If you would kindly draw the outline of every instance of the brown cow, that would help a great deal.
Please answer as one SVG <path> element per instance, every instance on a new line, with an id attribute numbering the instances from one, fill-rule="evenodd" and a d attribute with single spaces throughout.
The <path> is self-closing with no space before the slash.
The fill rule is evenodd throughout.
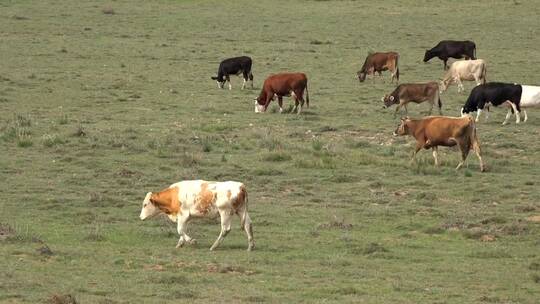
<path id="1" fill-rule="evenodd" d="M 431 105 L 429 113 L 431 115 L 434 104 L 438 102 L 439 112 L 442 116 L 442 105 L 439 93 L 439 87 L 437 82 L 429 82 L 427 83 L 412 83 L 400 84 L 390 95 L 386 95 L 381 99 L 384 103 L 384 108 L 392 106 L 394 104 L 398 105 L 394 113 L 394 117 L 401 108 L 405 108 L 405 114 L 407 114 L 407 104 L 410 102 L 421 103 L 426 101 L 430 103 Z"/>
<path id="2" fill-rule="evenodd" d="M 367 75 L 371 75 L 373 76 L 376 71 L 380 77 L 382 71 L 389 70 L 391 73 L 391 83 L 396 77 L 396 84 L 399 80 L 399 69 L 398 64 L 399 54 L 396 52 L 392 52 L 382 53 L 378 52 L 376 53 L 369 53 L 365 60 L 364 64 L 361 69 L 361 70 L 357 72 L 358 78 L 360 82 L 365 81 Z"/>
<path id="3" fill-rule="evenodd" d="M 416 145 L 411 162 L 416 160 L 416 154 L 422 148 L 427 149 L 432 148 L 436 166 L 439 166 L 438 155 L 438 146 L 447 146 L 449 147 L 457 145 L 462 153 L 462 160 L 455 169 L 460 169 L 463 165 L 471 148 L 474 150 L 480 161 L 480 170 L 483 172 L 485 168 L 481 155 L 480 146 L 476 132 L 474 117 L 468 116 L 458 118 L 454 117 L 436 116 L 430 116 L 420 119 L 416 119 L 402 118 L 400 124 L 394 132 L 394 136 L 401 135 L 412 135 L 416 140 Z"/>
<path id="4" fill-rule="evenodd" d="M 293 112 L 297 109 L 297 115 L 301 112 L 304 102 L 303 94 L 305 89 L 306 95 L 306 104 L 309 109 L 309 97 L 307 85 L 308 80 L 304 73 L 281 73 L 279 74 L 271 75 L 265 80 L 259 96 L 255 100 L 255 112 L 257 113 L 266 111 L 271 101 L 277 96 L 280 110 L 280 114 L 283 110 L 282 106 L 283 96 L 292 96 L 295 102 L 295 106 Z"/>

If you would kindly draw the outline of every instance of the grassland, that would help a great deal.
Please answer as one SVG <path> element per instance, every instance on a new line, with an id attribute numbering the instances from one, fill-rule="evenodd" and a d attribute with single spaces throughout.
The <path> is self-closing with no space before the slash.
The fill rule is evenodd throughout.
<path id="1" fill-rule="evenodd" d="M 315 303 L 538 303 L 540 296 L 540 224 L 526 219 L 540 214 L 539 168 L 540 111 L 530 111 L 527 124 L 501 126 L 505 111 L 495 108 L 489 122 L 477 126 L 489 172 L 479 173 L 477 160 L 471 155 L 467 169 L 455 172 L 459 154 L 450 148 L 441 152 L 442 168 L 433 167 L 430 152 L 421 153 L 418 165 L 410 165 L 411 139 L 391 137 L 398 121 L 392 117 L 393 109 L 383 111 L 380 97 L 394 86 L 380 80 L 359 84 L 354 76 L 368 51 L 391 50 L 399 51 L 402 83 L 435 80 L 442 76 L 441 62 L 422 63 L 424 50 L 442 39 L 473 39 L 478 45 L 478 57 L 488 61 L 488 79 L 539 85 L 540 50 L 539 1 L 126 1 L 4 1 L 0 2 L 0 194 L 0 303 L 41 303 L 69 293 L 81 303 Z M 142 222 L 137 218 L 145 192 L 162 189 L 175 181 L 194 178 L 244 181 L 250 191 L 250 213 L 254 223 L 256 250 L 250 253 L 237 221 L 219 251 L 207 251 L 220 230 L 214 220 L 194 221 L 188 230 L 200 243 L 176 251 L 176 227 L 164 219 Z M 308 75 L 312 107 L 300 115 L 275 113 L 276 104 L 266 114 L 253 114 L 253 99 L 266 75 L 280 71 L 303 71 Z M 240 91 L 241 79 L 233 78 L 233 91 L 219 90 L 211 79 L 221 59 L 244 54 L 254 58 L 255 89 Z M 459 95 L 453 86 L 442 96 L 445 114 L 457 116 L 467 94 Z M 411 116 L 425 116 L 426 105 L 408 107 Z"/>

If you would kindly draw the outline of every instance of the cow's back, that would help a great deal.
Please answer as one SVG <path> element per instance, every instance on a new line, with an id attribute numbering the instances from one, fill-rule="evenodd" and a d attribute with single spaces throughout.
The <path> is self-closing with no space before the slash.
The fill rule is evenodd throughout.
<path id="1" fill-rule="evenodd" d="M 521 85 L 522 88 L 522 92 L 520 102 L 520 106 L 523 107 L 536 106 L 540 105 L 540 86 Z"/>
<path id="2" fill-rule="evenodd" d="M 280 95 L 285 95 L 289 94 L 291 90 L 298 89 L 304 89 L 307 85 L 307 76 L 303 73 L 282 73 L 270 76 L 266 79 L 263 85 L 265 89 Z"/>
<path id="3" fill-rule="evenodd" d="M 433 116 L 423 118 L 425 136 L 434 144 L 440 144 L 446 142 L 450 138 L 454 138 L 462 136 L 469 128 L 471 124 L 472 117 L 468 116 L 462 117 L 455 117 Z"/>

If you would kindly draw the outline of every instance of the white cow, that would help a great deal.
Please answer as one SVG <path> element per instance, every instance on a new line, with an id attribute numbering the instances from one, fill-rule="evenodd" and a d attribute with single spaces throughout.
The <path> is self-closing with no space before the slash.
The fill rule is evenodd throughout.
<path id="1" fill-rule="evenodd" d="M 528 120 L 527 112 L 526 112 L 525 108 L 540 107 L 540 86 L 521 85 L 522 89 L 522 92 L 521 96 L 519 106 L 524 114 L 524 123 Z M 508 107 L 508 111 L 503 124 L 507 124 L 509 118 L 511 117 L 512 109 L 511 107 Z M 517 116 L 520 116 L 520 113 L 516 113 Z"/>
<path id="2" fill-rule="evenodd" d="M 196 241 L 186 234 L 186 228 L 188 220 L 195 217 L 211 217 L 215 218 L 219 215 L 221 219 L 221 232 L 209 250 L 213 250 L 220 244 L 231 229 L 231 223 L 233 215 L 236 214 L 240 217 L 242 229 L 246 232 L 248 240 L 248 252 L 254 248 L 254 244 L 251 220 L 247 211 L 247 193 L 245 185 L 239 182 L 230 181 L 224 182 L 211 182 L 200 180 L 190 180 L 188 181 L 183 181 L 173 184 L 168 188 L 156 193 L 148 192 L 145 197 L 139 219 L 144 220 L 160 213 L 164 213 L 173 221 L 178 223 L 177 229 L 180 236 L 176 248 L 182 247 L 186 243 L 193 243 Z"/>
<path id="3" fill-rule="evenodd" d="M 443 79 L 440 84 L 440 88 L 441 92 L 446 91 L 449 85 L 453 83 L 457 83 L 458 87 L 458 93 L 464 91 L 464 87 L 461 81 L 464 80 L 471 81 L 475 81 L 477 85 L 486 83 L 486 65 L 485 61 L 481 59 L 475 60 L 464 60 L 456 61 L 452 63 L 449 69 L 446 73 Z"/>

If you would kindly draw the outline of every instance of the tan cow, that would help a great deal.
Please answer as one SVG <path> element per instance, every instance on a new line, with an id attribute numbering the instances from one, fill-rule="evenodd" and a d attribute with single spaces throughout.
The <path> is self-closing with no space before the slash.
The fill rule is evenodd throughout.
<path id="1" fill-rule="evenodd" d="M 463 165 L 468 155 L 471 148 L 474 150 L 480 161 L 480 169 L 482 172 L 486 169 L 481 156 L 480 145 L 478 139 L 474 119 L 468 115 L 464 117 L 429 116 L 421 119 L 402 118 L 400 124 L 394 132 L 394 136 L 401 135 L 410 135 L 416 138 L 416 146 L 411 161 L 416 161 L 416 154 L 421 149 L 432 149 L 436 167 L 439 165 L 438 154 L 438 146 L 458 146 L 462 155 L 462 160 L 455 169 L 460 169 Z"/>
<path id="2" fill-rule="evenodd" d="M 433 113 L 432 112 L 433 107 L 437 102 L 439 110 L 439 113 L 442 114 L 442 103 L 439 94 L 439 87 L 437 82 L 430 82 L 426 83 L 410 83 L 400 84 L 391 94 L 383 96 L 382 100 L 384 103 L 384 108 L 392 106 L 393 104 L 397 104 L 396 111 L 395 109 L 394 117 L 401 108 L 405 108 L 405 114 L 407 114 L 407 104 L 410 102 L 421 103 L 426 101 L 430 103 L 430 107 L 429 114 Z"/>
<path id="3" fill-rule="evenodd" d="M 178 223 L 177 229 L 180 236 L 176 248 L 182 247 L 186 243 L 193 243 L 196 241 L 188 236 L 186 232 L 187 223 L 191 218 L 204 217 L 216 218 L 219 215 L 221 219 L 221 231 L 217 239 L 213 244 L 209 250 L 213 250 L 220 244 L 231 229 L 231 223 L 232 217 L 235 213 L 240 217 L 242 229 L 247 233 L 248 243 L 248 252 L 254 248 L 254 244 L 251 220 L 247 211 L 247 193 L 246 188 L 243 183 L 233 181 L 221 182 L 211 182 L 200 180 L 190 180 L 176 183 L 165 189 L 156 193 L 148 192 L 143 202 L 140 217 L 141 221 L 161 213 L 165 213 L 171 220 Z"/>
<path id="4" fill-rule="evenodd" d="M 396 52 L 387 52 L 385 53 L 379 52 L 375 53 L 369 53 L 360 71 L 357 72 L 357 75 L 360 82 L 364 82 L 368 74 L 369 75 L 374 76 L 376 71 L 380 77 L 382 72 L 388 70 L 391 72 L 391 83 L 396 78 L 396 84 L 399 80 L 399 69 L 398 64 L 399 54 Z"/>
<path id="5" fill-rule="evenodd" d="M 449 69 L 446 73 L 443 79 L 440 84 L 441 92 L 446 91 L 449 85 L 453 83 L 457 83 L 458 87 L 458 93 L 464 91 L 464 87 L 461 80 L 475 81 L 477 85 L 486 83 L 486 64 L 484 60 L 480 59 L 475 60 L 464 60 L 456 61 L 452 63 Z"/>

